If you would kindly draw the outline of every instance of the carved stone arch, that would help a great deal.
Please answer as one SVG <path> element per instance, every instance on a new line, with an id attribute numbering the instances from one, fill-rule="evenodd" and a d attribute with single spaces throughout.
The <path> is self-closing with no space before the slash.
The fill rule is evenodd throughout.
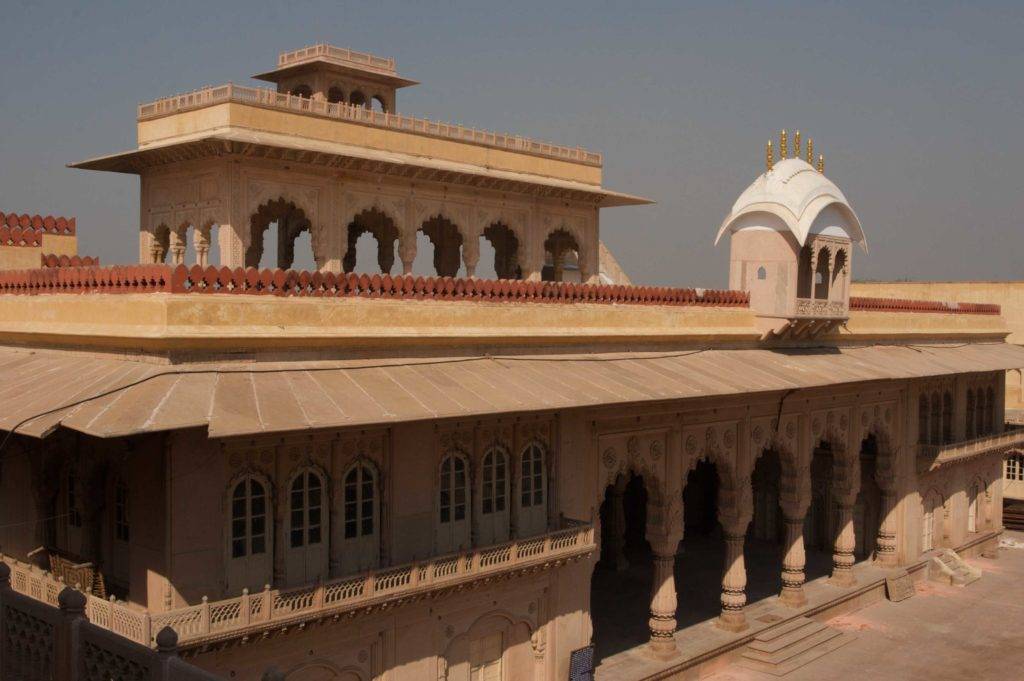
<path id="1" fill-rule="evenodd" d="M 365 211 L 376 210 L 388 217 L 396 227 L 400 235 L 407 229 L 406 220 L 406 199 L 378 193 L 362 193 L 350 192 L 345 194 L 342 207 L 339 212 L 340 218 L 340 224 L 343 230 L 355 220 L 358 215 Z"/>
<path id="2" fill-rule="evenodd" d="M 458 646 L 466 644 L 474 634 L 487 629 L 486 625 L 492 621 L 503 623 L 503 633 L 512 633 L 516 627 L 525 627 L 528 641 L 536 647 L 532 640 L 539 629 L 537 622 L 528 617 L 518 616 L 504 609 L 491 611 L 478 617 L 467 627 L 462 631 L 451 637 L 438 657 L 437 677 L 438 681 L 449 681 L 449 668 L 459 662 L 450 660 Z M 514 641 L 504 641 L 503 657 L 511 648 L 510 644 Z M 542 665 L 544 660 L 538 655 L 535 664 Z"/>
<path id="3" fill-rule="evenodd" d="M 431 210 L 427 210 L 423 219 L 416 219 L 417 231 L 422 232 L 430 241 L 434 248 L 433 265 L 437 276 L 455 277 L 463 262 L 463 249 L 469 241 L 465 227 L 466 222 L 457 217 L 458 213 L 442 203 Z"/>
<path id="4" fill-rule="evenodd" d="M 403 234 L 402 210 L 394 204 L 384 201 L 377 195 L 366 201 L 356 203 L 355 208 L 345 211 L 345 217 L 341 223 L 341 232 L 346 238 L 343 260 L 343 271 L 348 272 L 354 271 L 357 261 L 357 243 L 363 234 L 370 234 L 378 244 L 377 263 L 382 273 L 390 273 L 394 263 L 395 242 L 399 243 L 400 258 L 404 261 L 409 260 L 405 253 L 408 240 Z M 350 205 L 355 202 L 346 202 Z"/>
<path id="5" fill-rule="evenodd" d="M 353 665 L 340 666 L 325 658 L 317 658 L 310 660 L 304 661 L 288 669 L 283 675 L 285 681 L 337 681 L 368 681 L 369 675 L 367 671 Z"/>

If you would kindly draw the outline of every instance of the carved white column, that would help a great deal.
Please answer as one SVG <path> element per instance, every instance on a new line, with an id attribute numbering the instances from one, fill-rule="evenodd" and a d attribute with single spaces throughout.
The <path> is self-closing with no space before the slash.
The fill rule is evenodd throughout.
<path id="1" fill-rule="evenodd" d="M 856 582 L 853 573 L 855 542 L 853 514 L 853 500 L 845 497 L 837 499 L 836 510 L 838 531 L 835 538 L 833 561 L 833 569 L 830 581 L 834 585 L 844 587 L 853 586 Z"/>
<path id="2" fill-rule="evenodd" d="M 785 544 L 786 550 L 783 561 L 782 576 L 782 588 L 779 600 L 785 605 L 796 608 L 806 605 L 807 600 L 803 587 L 805 580 L 805 563 L 806 559 L 803 530 L 805 514 L 798 517 L 791 517 L 784 515 L 785 531 Z"/>
<path id="3" fill-rule="evenodd" d="M 894 516 L 895 502 L 895 494 L 893 490 L 882 489 L 880 493 L 879 526 L 876 550 L 876 561 L 883 567 L 897 567 L 897 556 L 896 521 Z"/>
<path id="4" fill-rule="evenodd" d="M 653 576 L 649 623 L 650 635 L 649 649 L 657 657 L 664 659 L 675 657 L 679 654 L 674 636 L 677 627 L 676 612 L 678 606 L 674 575 L 676 553 L 679 537 L 666 536 L 659 541 L 652 541 L 653 563 Z"/>
<path id="5" fill-rule="evenodd" d="M 746 600 L 745 588 L 747 583 L 744 558 L 745 526 L 737 526 L 727 527 L 723 524 L 723 533 L 725 541 L 725 569 L 722 581 L 721 603 L 722 609 L 717 623 L 719 627 L 733 632 L 746 630 L 748 625 L 744 611 Z"/>

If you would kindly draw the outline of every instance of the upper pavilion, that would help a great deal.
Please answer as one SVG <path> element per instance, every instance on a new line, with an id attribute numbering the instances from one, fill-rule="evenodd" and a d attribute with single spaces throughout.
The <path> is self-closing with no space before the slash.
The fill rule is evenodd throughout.
<path id="1" fill-rule="evenodd" d="M 593 151 L 397 113 L 395 91 L 416 82 L 397 75 L 394 60 L 322 44 L 279 55 L 277 68 L 255 77 L 276 84 L 275 90 L 230 84 L 205 88 L 139 105 L 137 115 L 137 149 L 70 164 L 76 168 L 131 173 L 141 175 L 140 263 L 214 264 L 232 267 L 259 266 L 266 245 L 277 242 L 277 266 L 286 269 L 293 265 L 295 240 L 303 231 L 310 234 L 316 268 L 323 272 L 352 271 L 361 235 L 372 234 L 380 273 L 387 274 L 399 259 L 402 273 L 411 274 L 418 232 L 430 239 L 436 275 L 475 275 L 481 243 L 488 242 L 495 252 L 495 270 L 499 278 L 537 280 L 577 280 L 594 283 L 600 280 L 598 208 L 651 203 L 647 199 L 602 187 L 602 155 Z"/>

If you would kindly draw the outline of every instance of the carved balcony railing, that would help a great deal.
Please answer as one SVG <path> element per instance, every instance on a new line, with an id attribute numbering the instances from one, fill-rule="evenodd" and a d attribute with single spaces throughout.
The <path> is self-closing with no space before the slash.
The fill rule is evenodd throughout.
<path id="1" fill-rule="evenodd" d="M 950 464 L 989 454 L 1003 454 L 1012 449 L 1024 449 L 1024 426 L 1008 426 L 1004 432 L 990 434 L 962 441 L 944 444 L 918 444 L 917 468 L 920 473 L 934 470 Z"/>
<path id="2" fill-rule="evenodd" d="M 139 105 L 137 118 L 141 121 L 227 102 L 234 102 L 348 121 L 411 133 L 454 140 L 596 166 L 602 165 L 602 155 L 579 147 L 569 147 L 535 140 L 521 136 L 484 130 L 394 113 L 374 111 L 363 107 L 306 98 L 269 89 L 228 84 L 209 87 Z"/>
<path id="3" fill-rule="evenodd" d="M 793 317 L 802 318 L 825 319 L 846 319 L 849 315 L 848 309 L 846 305 L 843 301 L 833 301 L 822 299 L 796 298 Z"/>
<path id="4" fill-rule="evenodd" d="M 391 603 L 438 595 L 454 587 L 462 588 L 478 580 L 559 564 L 584 557 L 595 549 L 593 524 L 568 521 L 565 529 L 497 545 L 344 577 L 317 584 L 287 590 L 269 589 L 211 603 L 204 597 L 200 604 L 153 615 L 126 605 L 86 595 L 86 613 L 91 623 L 139 643 L 154 646 L 156 633 L 168 626 L 177 634 L 179 644 L 185 648 L 207 642 L 230 639 L 252 632 L 361 610 L 365 611 Z M 12 568 L 12 586 L 15 591 L 56 607 L 59 594 L 67 585 L 49 573 L 0 555 Z"/>
<path id="5" fill-rule="evenodd" d="M 333 46 L 325 43 L 319 43 L 314 45 L 288 52 L 280 53 L 278 57 L 278 68 L 299 64 L 321 58 L 334 62 L 351 64 L 363 69 L 372 70 L 383 74 L 394 75 L 396 71 L 395 59 L 375 56 L 371 54 Z"/>

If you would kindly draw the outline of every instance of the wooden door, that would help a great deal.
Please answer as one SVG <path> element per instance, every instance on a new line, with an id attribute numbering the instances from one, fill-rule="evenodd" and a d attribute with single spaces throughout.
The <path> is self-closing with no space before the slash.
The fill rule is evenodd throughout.
<path id="1" fill-rule="evenodd" d="M 480 473 L 480 483 L 478 519 L 478 543 L 483 546 L 507 542 L 510 534 L 508 488 L 508 455 L 498 448 L 492 448 L 484 455 Z"/>
<path id="2" fill-rule="evenodd" d="M 343 481 L 342 535 L 341 544 L 341 567 L 343 575 L 373 569 L 379 566 L 379 493 L 376 473 L 369 465 L 357 464 L 347 472 Z"/>
<path id="3" fill-rule="evenodd" d="M 273 535 L 268 513 L 269 507 L 268 487 L 265 482 L 253 476 L 246 476 L 233 486 L 229 502 L 230 518 L 228 530 L 227 565 L 227 588 L 229 594 L 237 595 L 246 587 L 252 592 L 260 590 L 272 581 L 272 557 Z"/>
<path id="4" fill-rule="evenodd" d="M 520 456 L 518 524 L 519 536 L 526 537 L 544 533 L 547 529 L 547 481 L 544 449 L 537 443 L 531 443 L 524 448 Z"/>
<path id="5" fill-rule="evenodd" d="M 294 476 L 289 487 L 289 501 L 287 521 L 286 579 L 289 586 L 297 586 L 312 583 L 327 577 L 328 561 L 327 548 L 328 526 L 328 515 L 325 511 L 325 482 L 319 473 L 311 469 L 305 469 Z"/>
<path id="6" fill-rule="evenodd" d="M 470 537 L 468 463 L 462 455 L 450 454 L 443 460 L 440 470 L 436 540 L 438 553 L 448 553 L 470 548 Z"/>

